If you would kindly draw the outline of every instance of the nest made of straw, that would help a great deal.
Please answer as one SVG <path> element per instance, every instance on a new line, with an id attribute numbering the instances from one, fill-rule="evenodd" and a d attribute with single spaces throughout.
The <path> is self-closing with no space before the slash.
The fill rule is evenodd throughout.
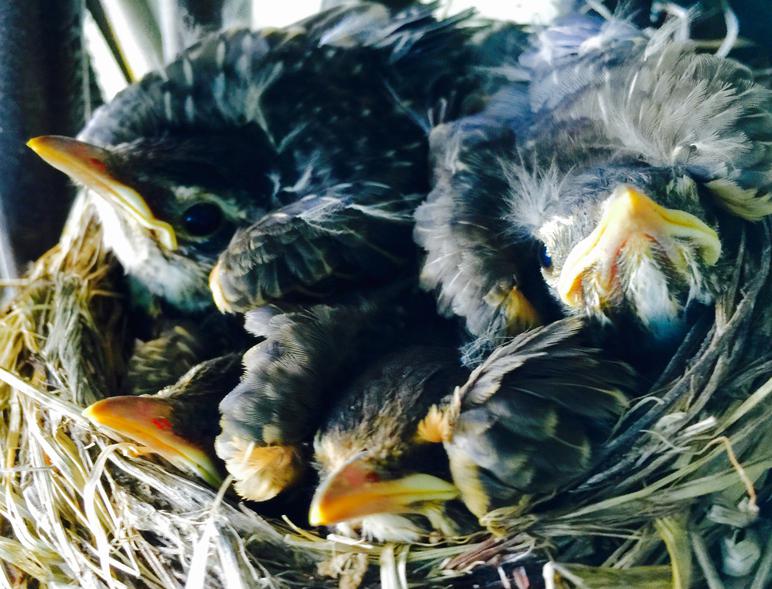
<path id="1" fill-rule="evenodd" d="M 469 585 L 512 587 L 537 586 L 543 566 L 547 586 L 684 588 L 704 583 L 719 588 L 728 555 L 718 546 L 736 530 L 752 529 L 769 534 L 757 507 L 771 495 L 764 473 L 772 466 L 772 352 L 767 345 L 772 327 L 770 296 L 770 228 L 762 223 L 749 227 L 737 259 L 734 276 L 712 314 L 698 321 L 649 395 L 639 400 L 606 449 L 606 460 L 589 478 L 568 493 L 570 507 L 526 514 L 501 508 L 483 519 L 488 531 L 447 544 L 414 546 L 378 545 L 333 536 L 322 537 L 284 520 L 270 520 L 225 495 L 228 483 L 218 491 L 186 477 L 127 443 L 116 443 L 89 425 L 80 410 L 112 389 L 128 353 L 122 273 L 102 246 L 98 227 L 85 197 L 77 201 L 60 244 L 40 259 L 17 285 L 17 294 L 3 312 L 0 334 L 0 435 L 3 440 L 0 500 L 0 579 L 5 586 L 70 585 L 86 587 L 313 587 L 381 584 L 388 587 Z M 756 556 L 741 585 L 758 589 L 766 586 L 772 566 L 772 545 Z"/>

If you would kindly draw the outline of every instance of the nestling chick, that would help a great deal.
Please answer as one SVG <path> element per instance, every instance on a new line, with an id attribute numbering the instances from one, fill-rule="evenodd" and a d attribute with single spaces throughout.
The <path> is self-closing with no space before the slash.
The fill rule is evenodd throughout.
<path id="1" fill-rule="evenodd" d="M 672 22 L 650 35 L 617 18 L 607 21 L 574 16 L 534 36 L 533 49 L 519 58 L 529 83 L 516 83 L 492 96 L 484 112 L 437 129 L 436 167 L 451 171 L 450 180 L 436 185 L 428 201 L 417 210 L 416 238 L 429 252 L 423 273 L 425 288 L 438 288 L 455 313 L 465 317 L 473 335 L 502 334 L 502 320 L 486 311 L 479 285 L 525 283 L 518 277 L 541 262 L 543 277 L 565 312 L 615 324 L 634 324 L 657 343 L 680 337 L 691 303 L 710 303 L 721 288 L 721 264 L 731 250 L 732 235 L 718 226 L 725 214 L 756 221 L 772 212 L 770 198 L 772 155 L 768 147 L 772 134 L 772 92 L 753 83 L 751 72 L 730 59 L 697 53 L 688 41 L 678 39 Z M 444 249 L 465 259 L 456 269 L 443 267 Z M 462 148 L 473 134 L 476 151 Z M 517 314 L 523 324 L 531 312 Z M 440 138 L 453 136 L 450 148 Z M 535 246 L 529 260 L 527 244 Z"/>
<path id="2" fill-rule="evenodd" d="M 359 525 L 364 536 L 385 540 L 408 542 L 418 541 L 434 529 L 446 536 L 457 535 L 464 530 L 446 509 L 446 503 L 459 498 L 459 492 L 450 479 L 446 455 L 441 445 L 422 438 L 421 424 L 433 405 L 441 402 L 466 376 L 466 371 L 460 366 L 454 348 L 413 347 L 386 357 L 364 371 L 348 388 L 346 392 L 332 408 L 326 423 L 321 427 L 314 442 L 315 457 L 320 473 L 321 482 L 315 494 L 309 517 L 311 525 L 350 524 Z M 464 513 L 456 506 L 457 515 Z"/>
<path id="3" fill-rule="evenodd" d="M 633 388 L 633 372 L 625 365 L 609 360 L 598 350 L 586 346 L 581 320 L 567 319 L 523 333 L 497 350 L 470 375 L 460 367 L 454 352 L 433 348 L 413 348 L 386 358 L 363 373 L 331 411 L 327 422 L 316 436 L 314 447 L 321 478 L 308 516 L 312 525 L 343 524 L 344 531 L 354 525 L 364 534 L 381 540 L 414 541 L 434 531 L 448 537 L 468 529 L 466 517 L 454 502 L 457 498 L 478 518 L 497 506 L 518 505 L 525 509 L 532 498 L 552 495 L 591 470 L 599 446 L 605 441 L 627 404 L 627 395 Z"/>
<path id="4" fill-rule="evenodd" d="M 86 408 L 83 414 L 99 427 L 107 429 L 140 444 L 149 451 L 158 454 L 185 472 L 191 472 L 213 486 L 219 485 L 222 479 L 221 470 L 214 456 L 214 437 L 219 434 L 217 404 L 238 382 L 242 371 L 240 354 L 228 354 L 199 364 L 190 369 L 175 383 L 152 395 L 120 396 L 103 399 Z"/>
<path id="5" fill-rule="evenodd" d="M 222 432 L 216 442 L 217 452 L 236 479 L 235 488 L 243 497 L 257 501 L 268 500 L 300 481 L 309 459 L 306 449 L 324 418 L 325 412 L 336 400 L 354 375 L 386 352 L 431 337 L 445 338 L 449 342 L 455 341 L 453 332 L 434 315 L 430 299 L 413 292 L 412 282 L 384 289 L 334 305 L 319 304 L 288 311 L 269 306 L 246 313 L 246 328 L 262 340 L 244 355 L 245 374 L 241 382 L 220 404 Z"/>
<path id="6" fill-rule="evenodd" d="M 35 138 L 28 143 L 44 159 L 96 193 L 94 202 L 104 227 L 103 239 L 125 268 L 153 293 L 184 310 L 197 310 L 214 302 L 223 310 L 242 312 L 259 305 L 289 298 L 314 299 L 351 284 L 384 283 L 414 257 L 410 236 L 413 210 L 426 189 L 426 131 L 417 120 L 441 98 L 434 95 L 437 83 L 464 62 L 468 12 L 439 21 L 432 17 L 432 6 L 411 8 L 392 16 L 383 5 L 367 3 L 330 9 L 283 30 L 223 32 L 201 41 L 164 69 L 131 86 L 95 114 L 77 140 L 51 136 Z"/>

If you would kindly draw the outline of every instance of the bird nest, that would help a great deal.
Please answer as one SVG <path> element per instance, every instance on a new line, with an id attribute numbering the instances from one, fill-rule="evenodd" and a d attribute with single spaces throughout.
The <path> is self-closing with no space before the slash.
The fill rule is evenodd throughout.
<path id="1" fill-rule="evenodd" d="M 713 310 L 697 320 L 681 347 L 647 395 L 637 400 L 605 449 L 605 459 L 593 473 L 564 494 L 561 501 L 523 514 L 517 508 L 496 510 L 482 519 L 486 531 L 456 541 L 417 545 L 379 545 L 303 529 L 305 522 L 265 518 L 257 506 L 240 504 L 227 482 L 217 490 L 186 476 L 132 444 L 110 439 L 81 416 L 82 408 L 114 389 L 129 349 L 121 270 L 101 245 L 100 230 L 85 199 L 77 201 L 61 242 L 33 265 L 2 314 L 0 337 L 0 435 L 3 441 L 0 502 L 0 572 L 7 587 L 35 579 L 45 585 L 76 582 L 82 587 L 314 587 L 382 584 L 387 587 L 469 585 L 471 574 L 480 586 L 547 587 L 687 587 L 704 579 L 715 584 L 722 571 L 748 558 L 742 542 L 730 543 L 734 531 L 758 526 L 759 503 L 769 500 L 770 485 L 763 480 L 772 463 L 772 355 L 767 344 L 770 330 L 770 230 L 763 222 L 747 229 L 731 281 Z M 744 586 L 762 589 L 772 566 L 772 547 L 761 544 Z"/>

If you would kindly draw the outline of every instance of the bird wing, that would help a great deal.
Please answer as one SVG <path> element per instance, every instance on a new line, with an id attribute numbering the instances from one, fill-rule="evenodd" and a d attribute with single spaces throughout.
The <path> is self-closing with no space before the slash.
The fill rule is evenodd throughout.
<path id="1" fill-rule="evenodd" d="M 632 390 L 633 372 L 625 365 L 611 360 L 585 343 L 580 319 L 568 318 L 522 334 L 498 349 L 474 371 L 466 383 L 456 391 L 450 412 L 455 415 L 451 436 L 445 442 L 456 482 L 460 485 L 465 499 L 479 516 L 495 505 L 514 504 L 524 496 L 554 492 L 591 468 L 597 446 L 605 441 L 627 405 L 626 391 Z"/>
<path id="2" fill-rule="evenodd" d="M 309 195 L 296 202 L 276 210 L 235 235 L 228 247 L 221 255 L 210 284 L 220 307 L 237 311 L 245 311 L 273 300 L 284 299 L 290 294 L 305 298 L 327 294 L 340 283 L 355 281 L 361 284 L 384 281 L 414 256 L 414 247 L 410 238 L 412 211 L 419 199 L 419 195 L 400 196 L 383 185 L 371 183 L 341 184 L 325 195 Z"/>
<path id="3" fill-rule="evenodd" d="M 439 311 L 447 316 L 456 315 L 465 319 L 467 329 L 475 336 L 501 337 L 514 324 L 515 332 L 537 323 L 534 317 L 517 317 L 517 311 L 509 305 L 513 287 L 521 288 L 528 246 L 507 231 L 506 208 L 508 187 L 503 167 L 499 158 L 515 154 L 515 132 L 497 119 L 485 114 L 438 126 L 430 137 L 435 185 L 426 200 L 416 211 L 415 241 L 428 252 L 421 273 L 422 288 L 437 291 Z M 517 115 L 517 107 L 513 106 L 513 115 Z"/>
<path id="4" fill-rule="evenodd" d="M 263 307 L 247 314 L 247 328 L 266 339 L 247 351 L 243 359 L 245 372 L 241 382 L 219 403 L 221 432 L 215 440 L 215 450 L 235 479 L 237 492 L 242 496 L 259 502 L 272 498 L 297 482 L 307 467 L 307 460 L 301 451 L 301 443 L 312 434 L 321 419 L 325 395 L 340 367 L 358 347 L 354 342 L 360 317 L 349 308 L 315 305 L 297 312 L 283 313 L 274 307 Z"/>
<path id="5" fill-rule="evenodd" d="M 241 383 L 221 402 L 223 436 L 234 435 L 262 444 L 293 444 L 308 438 L 316 430 L 323 409 L 328 403 L 324 396 L 335 393 L 335 379 L 344 378 L 356 369 L 352 365 L 390 336 L 396 322 L 391 302 L 398 295 L 396 291 L 377 301 L 364 300 L 340 305 L 314 305 L 285 313 L 273 306 L 262 307 L 246 313 L 246 328 L 264 339 L 244 354 L 245 373 Z"/>

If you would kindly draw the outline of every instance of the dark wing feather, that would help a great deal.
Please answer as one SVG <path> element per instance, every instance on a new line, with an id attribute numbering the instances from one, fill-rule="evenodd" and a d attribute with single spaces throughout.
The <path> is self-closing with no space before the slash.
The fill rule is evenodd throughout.
<path id="1" fill-rule="evenodd" d="M 514 287 L 523 288 L 524 267 L 529 263 L 529 245 L 507 232 L 506 209 L 507 180 L 499 158 L 515 155 L 516 143 L 515 131 L 503 121 L 504 113 L 488 111 L 482 114 L 435 128 L 431 137 L 434 179 L 434 186 L 426 201 L 416 211 L 415 241 L 428 252 L 421 273 L 421 284 L 426 290 L 437 290 L 439 311 L 446 316 L 456 315 L 464 318 L 468 331 L 473 335 L 494 338 L 505 336 L 510 326 L 519 321 L 507 313 L 507 293 Z M 509 115 L 514 120 L 520 115 L 517 103 L 513 101 Z"/>
<path id="2" fill-rule="evenodd" d="M 340 185 L 338 189 L 357 196 L 351 197 L 334 194 L 323 196 L 312 195 L 272 212 L 250 227 L 237 233 L 220 258 L 212 289 L 219 291 L 228 308 L 238 311 L 245 311 L 268 302 L 294 295 L 304 298 L 327 293 L 341 282 L 383 282 L 414 257 L 414 248 L 410 236 L 412 211 L 419 197 L 414 195 L 404 197 L 395 194 L 383 185 L 368 183 Z"/>
<path id="3" fill-rule="evenodd" d="M 593 463 L 595 450 L 608 436 L 627 405 L 625 392 L 632 390 L 633 373 L 626 365 L 607 359 L 599 350 L 588 347 L 584 340 L 582 321 L 575 319 L 565 319 L 525 333 L 498 349 L 472 373 L 466 384 L 457 391 L 452 406 L 457 416 L 451 439 L 446 444 L 454 476 L 468 504 L 479 515 L 496 506 L 516 504 L 523 497 L 554 492 L 589 470 Z"/>
<path id="4" fill-rule="evenodd" d="M 299 311 L 284 313 L 273 307 L 263 307 L 247 314 L 247 328 L 266 339 L 244 354 L 245 373 L 242 382 L 221 402 L 223 436 L 236 436 L 262 444 L 294 444 L 310 438 L 323 416 L 322 411 L 331 402 L 326 396 L 338 393 L 336 382 L 349 376 L 368 351 L 378 347 L 380 340 L 388 339 L 390 331 L 396 328 L 392 309 L 389 305 L 362 303 L 338 306 L 314 305 Z"/>

